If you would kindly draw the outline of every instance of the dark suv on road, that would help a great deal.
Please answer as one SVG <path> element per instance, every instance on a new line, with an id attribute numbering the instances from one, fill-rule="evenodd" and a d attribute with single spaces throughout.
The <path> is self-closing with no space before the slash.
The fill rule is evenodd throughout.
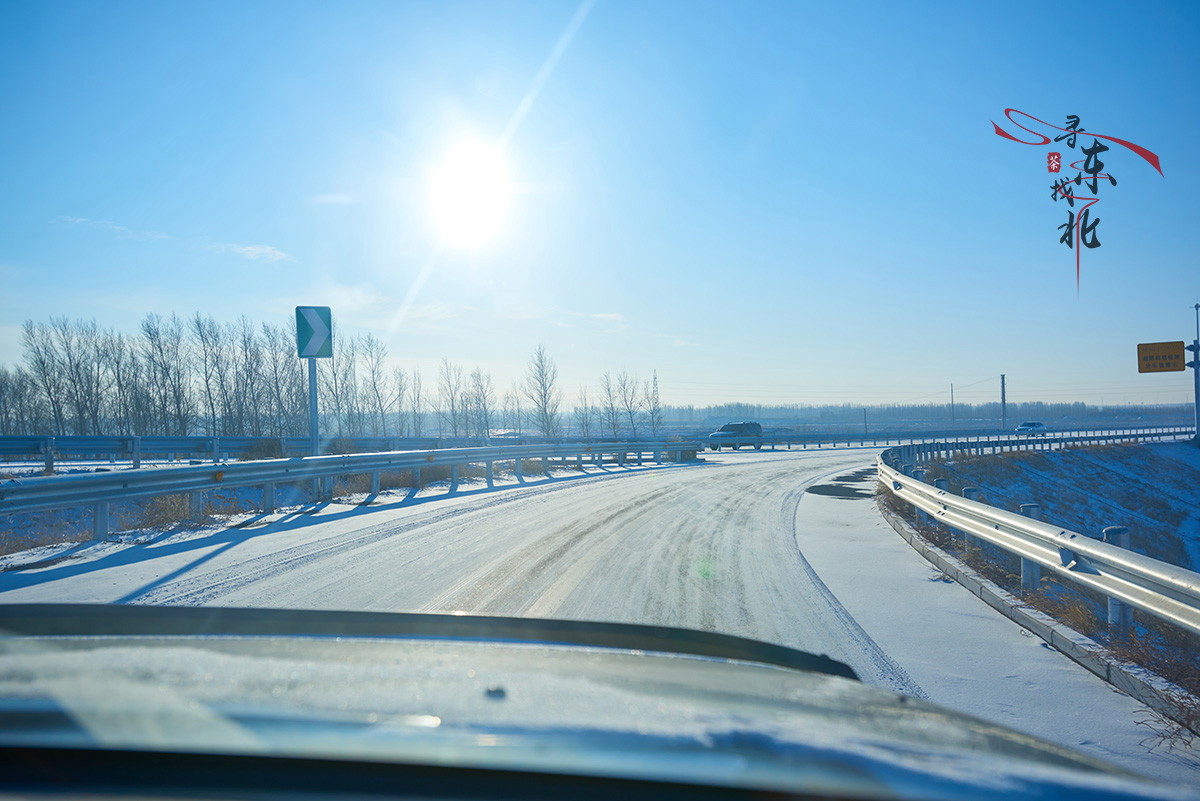
<path id="1" fill-rule="evenodd" d="M 763 433 L 760 423 L 755 422 L 733 422 L 725 425 L 716 431 L 709 435 L 709 448 L 714 451 L 719 451 L 722 445 L 727 445 L 736 450 L 742 445 L 752 445 L 756 449 L 761 449 Z"/>

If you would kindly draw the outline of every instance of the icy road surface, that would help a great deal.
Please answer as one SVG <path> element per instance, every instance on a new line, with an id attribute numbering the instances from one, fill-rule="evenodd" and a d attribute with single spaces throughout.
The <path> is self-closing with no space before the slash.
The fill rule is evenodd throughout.
<path id="1" fill-rule="evenodd" d="M 1006 620 L 957 584 L 947 584 L 880 518 L 871 498 L 875 449 L 707 454 L 705 464 L 588 471 L 587 477 L 532 478 L 527 485 L 469 489 L 450 495 L 426 490 L 416 498 L 386 494 L 370 506 L 331 504 L 314 513 L 241 518 L 241 528 L 212 528 L 162 537 L 143 544 L 95 543 L 38 567 L 0 572 L 0 602 L 102 602 L 412 611 L 453 611 L 678 625 L 740 635 L 830 655 L 851 665 L 864 681 L 932 700 L 1096 755 L 1141 773 L 1192 786 L 1200 783 L 1194 751 L 1146 750 L 1145 709 Z"/>
<path id="2" fill-rule="evenodd" d="M 544 480 L 534 476 L 528 486 L 420 496 L 415 502 L 398 493 L 369 508 L 333 504 L 316 515 L 287 515 L 265 526 L 207 532 L 191 538 L 174 537 L 143 546 L 107 547 L 104 554 L 63 561 L 44 570 L 0 574 L 0 601 L 70 601 L 411 611 L 465 611 L 485 614 L 569 618 L 675 625 L 736 634 L 826 654 L 849 663 L 865 680 L 919 696 L 921 691 L 866 635 L 818 579 L 795 545 L 795 512 L 806 487 L 833 473 L 870 464 L 875 451 L 814 452 L 804 457 L 765 453 L 716 457 L 708 463 L 629 472 L 617 468 L 593 478 Z"/>

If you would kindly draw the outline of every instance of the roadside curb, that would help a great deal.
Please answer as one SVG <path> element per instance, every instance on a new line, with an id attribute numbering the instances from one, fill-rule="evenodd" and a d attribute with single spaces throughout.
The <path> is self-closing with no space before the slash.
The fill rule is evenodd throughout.
<path id="1" fill-rule="evenodd" d="M 1026 604 L 1020 599 L 976 572 L 958 559 L 926 541 L 902 518 L 876 503 L 876 507 L 885 521 L 917 552 L 945 575 L 969 590 L 992 608 L 1034 634 L 1075 662 L 1105 681 L 1118 690 L 1136 699 L 1157 712 L 1183 725 L 1174 716 L 1178 707 L 1176 699 L 1187 694 L 1183 689 L 1141 666 L 1106 655 L 1104 647 L 1099 643 Z"/>

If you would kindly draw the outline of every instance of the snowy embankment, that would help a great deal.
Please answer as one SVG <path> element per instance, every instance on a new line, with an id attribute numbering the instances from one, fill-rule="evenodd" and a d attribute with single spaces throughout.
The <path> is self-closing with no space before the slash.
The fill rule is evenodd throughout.
<path id="1" fill-rule="evenodd" d="M 1132 550 L 1192 570 L 1200 569 L 1200 449 L 1189 443 L 1119 445 L 1010 453 L 999 456 L 960 455 L 931 467 L 928 478 L 946 478 L 957 495 L 965 485 L 981 489 L 980 501 L 1018 513 L 1022 503 L 1039 503 L 1042 518 L 1070 530 L 1099 538 L 1104 527 L 1122 524 L 1130 529 Z"/>

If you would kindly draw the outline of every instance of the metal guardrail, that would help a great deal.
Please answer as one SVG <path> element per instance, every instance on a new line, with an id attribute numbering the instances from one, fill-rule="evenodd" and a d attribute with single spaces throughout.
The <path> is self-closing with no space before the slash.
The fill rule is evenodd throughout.
<path id="1" fill-rule="evenodd" d="M 54 470 L 55 461 L 74 458 L 106 458 L 111 462 L 128 460 L 138 468 L 143 457 L 200 458 L 218 463 L 225 459 L 268 458 L 311 455 L 311 441 L 304 437 L 164 436 L 0 436 L 0 460 L 43 460 L 47 472 Z M 1082 429 L 1071 432 L 1052 432 L 1044 437 L 1021 438 L 1008 434 L 965 431 L 951 432 L 879 432 L 858 434 L 768 433 L 761 437 L 723 438 L 719 442 L 702 438 L 709 449 L 734 447 L 771 449 L 786 448 L 862 447 L 935 441 L 950 443 L 982 443 L 1006 441 L 1028 448 L 1040 443 L 1079 443 L 1085 435 L 1097 443 L 1134 437 L 1140 439 L 1174 437 L 1190 432 L 1191 428 L 1158 426 L 1127 429 Z M 600 439 L 578 440 L 531 437 L 474 438 L 386 437 L 322 438 L 321 451 L 329 454 L 332 448 L 358 453 L 504 445 L 559 444 L 584 441 L 600 447 L 617 441 Z"/>
<path id="2" fill-rule="evenodd" d="M 485 463 L 488 487 L 493 486 L 493 463 L 513 461 L 518 479 L 523 478 L 523 459 L 575 458 L 581 467 L 585 458 L 602 465 L 604 455 L 612 455 L 622 466 L 630 456 L 640 465 L 648 452 L 660 464 L 665 457 L 678 461 L 704 448 L 700 442 L 614 442 L 597 445 L 585 443 L 487 447 L 309 457 L 191 466 L 12 479 L 0 484 L 0 515 L 85 506 L 93 506 L 93 537 L 103 539 L 109 533 L 109 504 L 114 501 L 188 492 L 192 514 L 199 517 L 202 492 L 215 489 L 260 485 L 264 487 L 263 512 L 275 511 L 274 485 L 310 480 L 318 481 L 316 496 L 323 498 L 331 497 L 333 477 L 369 473 L 372 494 L 379 493 L 381 472 L 413 470 L 419 487 L 419 470 L 433 466 L 450 466 L 452 487 L 458 484 L 460 466 Z"/>
<path id="3" fill-rule="evenodd" d="M 928 515 L 934 521 L 972 537 L 988 542 L 1022 559 L 1022 586 L 1027 589 L 1035 587 L 1042 568 L 1062 578 L 1098 592 L 1109 598 L 1109 628 L 1122 629 L 1130 624 L 1130 615 L 1121 605 L 1136 608 L 1200 636 L 1200 574 L 1032 518 L 1001 510 L 923 482 L 923 470 L 907 459 L 920 450 L 928 453 L 934 450 L 915 445 L 888 449 L 877 458 L 879 477 L 889 483 L 895 495 Z M 1114 526 L 1115 539 L 1127 531 Z"/>

